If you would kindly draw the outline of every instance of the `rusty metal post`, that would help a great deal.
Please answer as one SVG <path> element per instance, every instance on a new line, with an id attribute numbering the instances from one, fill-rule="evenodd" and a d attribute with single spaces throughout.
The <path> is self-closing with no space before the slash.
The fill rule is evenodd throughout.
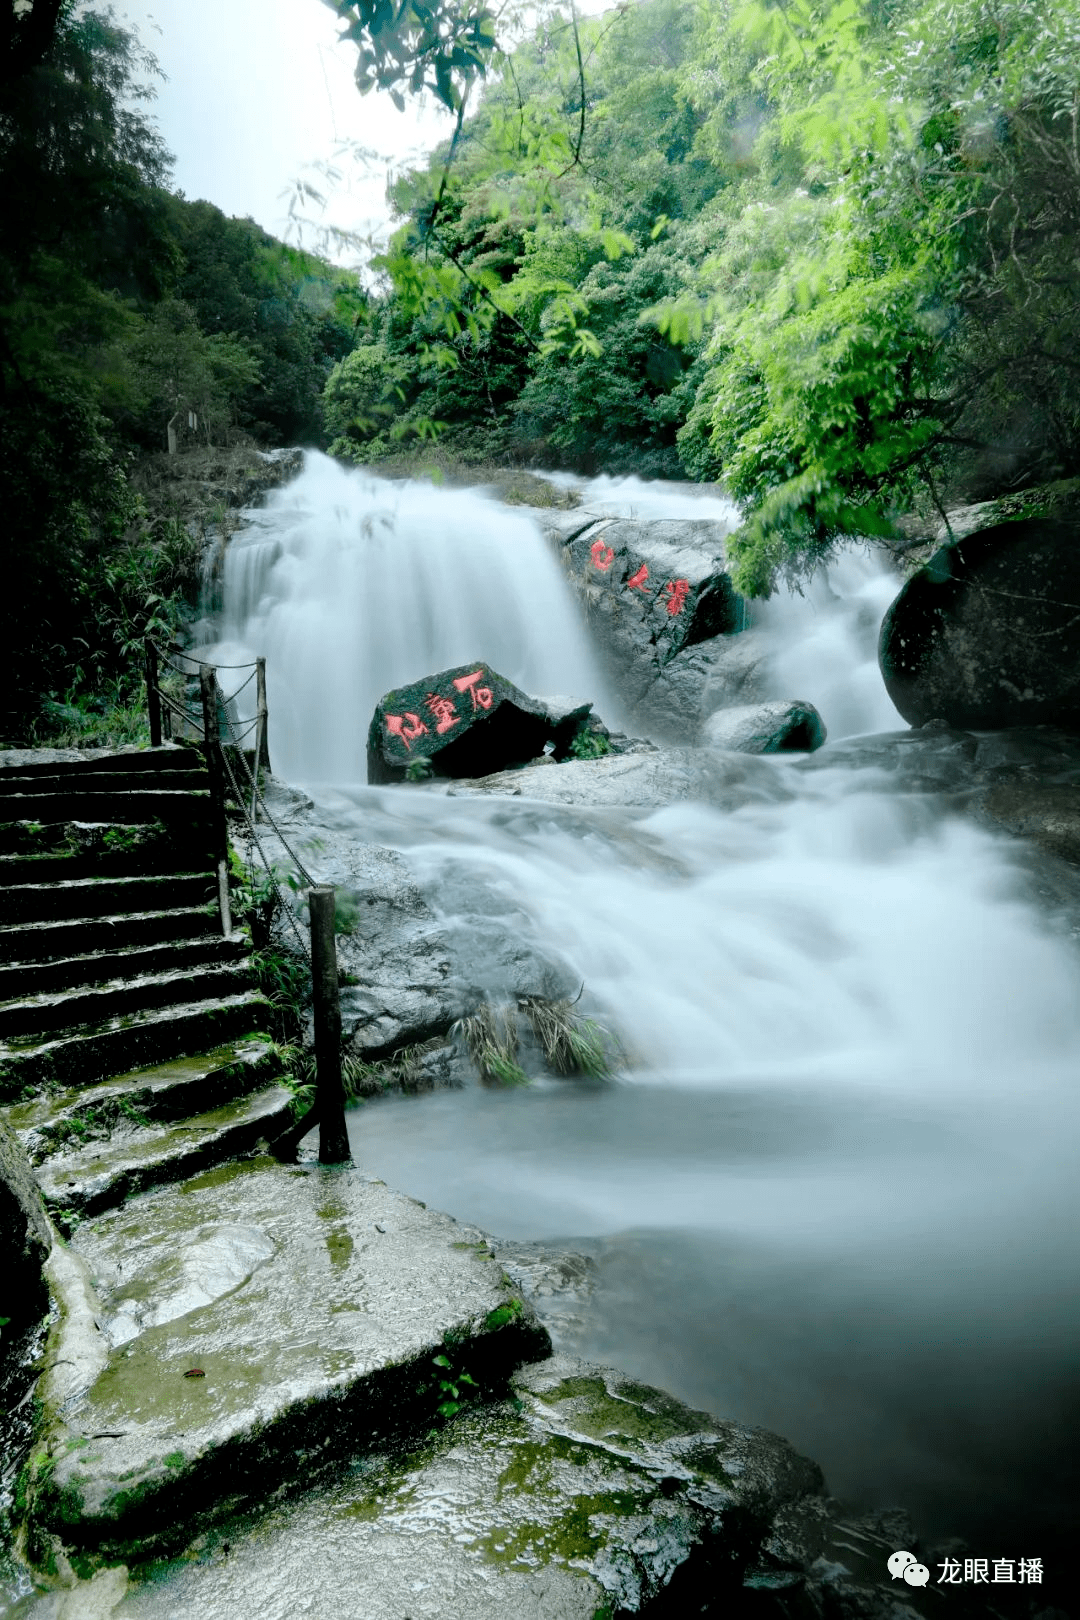
<path id="1" fill-rule="evenodd" d="M 310 923 L 316 1074 L 316 1097 L 319 1114 L 319 1162 L 326 1165 L 349 1163 L 351 1159 L 345 1116 L 341 1061 L 341 1020 L 335 934 L 335 891 L 333 887 L 319 886 L 308 891 Z"/>
<path id="2" fill-rule="evenodd" d="M 228 883 L 228 836 L 225 809 L 224 779 L 218 728 L 218 711 L 219 695 L 215 673 L 211 665 L 201 664 L 199 674 L 203 716 L 204 743 L 211 795 L 213 853 L 216 864 L 219 908 L 223 934 L 228 939 L 231 935 L 231 913 Z"/>
<path id="3" fill-rule="evenodd" d="M 156 648 L 150 639 L 146 638 L 144 645 L 147 704 L 151 747 L 158 748 L 162 741 L 162 708 L 159 687 L 158 657 Z"/>
<path id="4" fill-rule="evenodd" d="M 257 716 L 255 774 L 262 770 L 270 774 L 271 769 L 268 745 L 268 711 L 266 689 L 266 660 L 264 656 L 256 659 L 257 681 Z"/>

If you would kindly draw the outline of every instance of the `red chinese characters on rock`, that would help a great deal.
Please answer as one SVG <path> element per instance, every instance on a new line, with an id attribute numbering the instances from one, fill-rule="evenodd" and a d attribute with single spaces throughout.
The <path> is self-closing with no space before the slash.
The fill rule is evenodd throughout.
<path id="1" fill-rule="evenodd" d="M 689 590 L 689 583 L 687 579 L 668 580 L 665 589 L 667 613 L 672 617 L 677 616 L 683 609 Z"/>
<path id="2" fill-rule="evenodd" d="M 387 715 L 386 720 L 387 729 L 390 734 L 398 737 L 405 745 L 407 751 L 411 751 L 411 742 L 429 731 L 417 714 L 407 712 L 405 716 Z"/>
<path id="3" fill-rule="evenodd" d="M 425 698 L 425 705 L 437 723 L 435 732 L 439 735 L 444 734 L 460 721 L 453 704 L 449 698 L 433 693 L 428 693 Z"/>
<path id="4" fill-rule="evenodd" d="M 639 569 L 627 581 L 627 589 L 647 589 L 648 571 L 647 565 L 643 563 Z"/>
<path id="5" fill-rule="evenodd" d="M 613 548 L 606 546 L 602 539 L 596 539 L 590 549 L 590 555 L 594 566 L 601 572 L 607 572 L 613 563 L 615 555 Z"/>
<path id="6" fill-rule="evenodd" d="M 459 677 L 454 679 L 453 683 L 456 689 L 462 693 L 468 690 L 472 699 L 473 710 L 480 708 L 488 710 L 492 707 L 493 695 L 490 688 L 476 685 L 484 675 L 481 669 L 468 676 Z"/>

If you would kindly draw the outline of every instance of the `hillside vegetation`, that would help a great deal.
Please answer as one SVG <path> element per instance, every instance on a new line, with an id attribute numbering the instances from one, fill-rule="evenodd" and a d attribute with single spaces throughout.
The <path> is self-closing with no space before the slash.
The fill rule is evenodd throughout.
<path id="1" fill-rule="evenodd" d="M 745 516 L 731 547 L 739 586 L 753 594 L 821 562 L 844 537 L 888 532 L 899 515 L 921 510 L 936 523 L 946 506 L 1080 474 L 1080 17 L 1070 0 L 719 0 L 636 0 L 588 21 L 551 6 L 530 38 L 503 52 L 481 0 L 438 0 L 420 31 L 395 30 L 367 0 L 329 0 L 360 47 L 360 87 L 379 79 L 398 97 L 423 84 L 456 115 L 452 140 L 392 188 L 398 225 L 370 283 L 169 190 L 169 159 L 149 115 L 155 64 L 111 14 L 57 4 L 32 10 L 0 77 L 0 168 L 14 230 L 0 248 L 0 461 L 9 552 L 0 626 L 7 658 L 3 734 L 44 736 L 57 717 L 92 730 L 94 714 L 135 700 L 141 635 L 176 628 L 201 544 L 188 515 L 148 498 L 169 481 L 130 477 L 136 462 L 164 452 L 170 422 L 182 447 L 307 443 L 400 471 L 435 447 L 442 466 L 563 467 L 724 482 Z"/>
<path id="2" fill-rule="evenodd" d="M 387 296 L 372 306 L 362 344 L 332 375 L 325 400 L 338 451 L 364 459 L 385 454 L 403 431 L 441 439 L 467 459 L 516 458 L 580 468 L 721 480 L 743 504 L 747 520 L 735 544 L 740 585 L 766 592 L 778 573 L 815 566 L 844 535 L 887 532 L 898 512 L 981 496 L 1080 472 L 1080 144 L 1080 19 L 1070 0 L 792 0 L 694 5 L 688 0 L 641 0 L 585 22 L 556 9 L 528 44 L 491 62 L 476 113 L 461 117 L 454 141 L 393 191 L 403 222 L 382 262 Z"/>
<path id="3" fill-rule="evenodd" d="M 229 220 L 205 201 L 192 203 L 168 191 L 169 158 L 149 118 L 143 75 L 154 66 L 107 13 L 72 14 L 66 8 L 44 55 L 0 81 L 0 168 L 10 229 L 0 245 L 0 482 L 4 491 L 6 578 L 0 601 L 0 638 L 5 654 L 2 735 L 26 736 L 85 721 L 88 735 L 101 707 L 120 708 L 137 692 L 141 634 L 149 627 L 167 635 L 193 582 L 199 542 L 176 515 L 137 496 L 129 475 L 137 459 L 165 450 L 170 419 L 182 445 L 319 443 L 321 392 L 333 365 L 349 353 L 363 296 L 357 278 L 274 240 L 249 220 Z"/>

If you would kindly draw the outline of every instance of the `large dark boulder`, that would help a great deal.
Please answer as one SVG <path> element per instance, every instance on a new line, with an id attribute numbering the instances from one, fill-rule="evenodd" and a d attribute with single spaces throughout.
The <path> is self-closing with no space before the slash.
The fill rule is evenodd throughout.
<path id="1" fill-rule="evenodd" d="M 1080 529 L 1074 524 L 1035 518 L 994 525 L 941 548 L 905 586 L 884 617 L 879 644 L 879 660 L 888 693 L 902 716 L 914 726 L 939 717 L 958 728 L 985 730 L 1045 724 L 1080 730 Z"/>
<path id="2" fill-rule="evenodd" d="M 590 702 L 574 706 L 561 700 L 542 700 L 528 695 L 480 661 L 437 673 L 386 694 L 378 703 L 369 730 L 367 751 L 369 784 L 397 782 L 422 772 L 445 777 L 478 777 L 535 759 L 550 745 L 556 759 L 566 757 L 575 738 L 589 728 Z"/>

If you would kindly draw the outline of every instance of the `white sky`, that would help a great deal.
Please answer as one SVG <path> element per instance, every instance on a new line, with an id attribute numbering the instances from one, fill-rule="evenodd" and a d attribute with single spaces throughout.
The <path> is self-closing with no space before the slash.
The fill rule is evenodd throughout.
<path id="1" fill-rule="evenodd" d="M 228 215 L 250 216 L 274 235 L 287 235 L 289 196 L 281 196 L 301 177 L 331 197 L 324 214 L 312 203 L 305 214 L 304 245 L 321 248 L 312 233 L 321 221 L 365 234 L 388 229 L 385 162 L 366 172 L 346 157 L 336 160 L 343 178 L 332 183 L 311 167 L 319 161 L 333 162 L 336 149 L 346 141 L 390 155 L 402 169 L 451 132 L 450 115 L 432 106 L 424 110 L 409 101 L 400 114 L 387 95 L 373 92 L 362 98 L 352 80 L 356 49 L 336 43 L 339 22 L 322 0 L 131 0 L 116 9 L 158 59 L 168 82 L 159 81 L 152 111 L 175 161 L 172 184 L 191 200 L 208 199 Z M 355 254 L 331 255 L 354 264 Z"/>

